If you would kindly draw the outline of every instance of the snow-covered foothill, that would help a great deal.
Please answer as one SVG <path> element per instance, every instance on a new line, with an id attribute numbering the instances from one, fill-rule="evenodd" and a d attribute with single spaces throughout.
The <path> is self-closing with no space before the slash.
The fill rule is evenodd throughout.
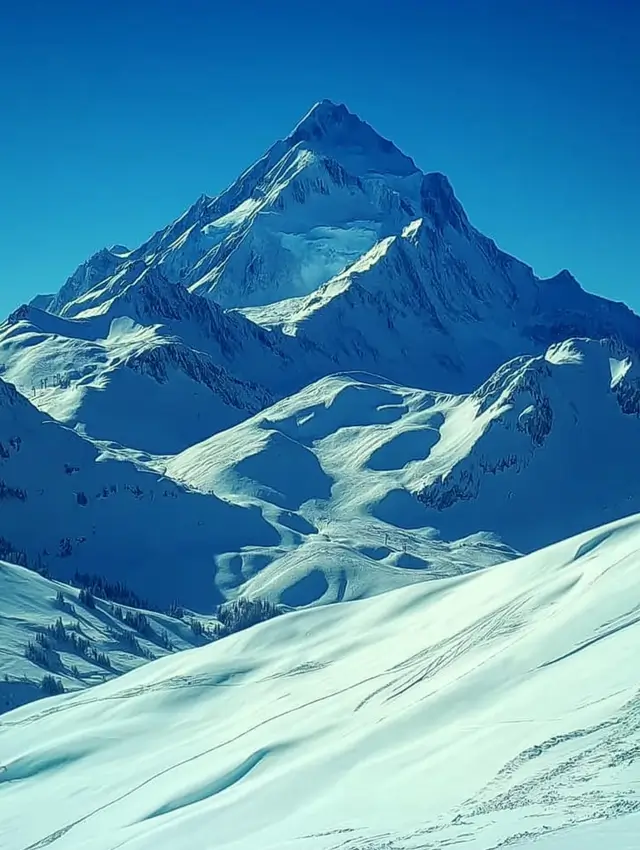
<path id="1" fill-rule="evenodd" d="M 71 578 L 76 570 L 98 574 L 111 581 L 123 581 L 139 595 L 165 607 L 175 601 L 206 613 L 225 596 L 244 592 L 296 606 L 369 595 L 413 581 L 474 569 L 514 556 L 512 551 L 484 537 L 450 544 L 437 542 L 429 530 L 408 531 L 332 506 L 331 479 L 311 450 L 278 434 L 274 438 L 250 420 L 243 437 L 233 431 L 219 453 L 215 441 L 196 446 L 183 455 L 159 457 L 88 440 L 37 410 L 9 384 L 0 381 L 0 557 L 50 572 L 55 578 Z M 322 523 L 317 511 L 310 522 L 302 505 L 309 500 L 334 520 Z M 279 576 L 267 589 L 267 576 L 254 586 L 250 581 L 273 563 L 269 576 Z M 326 575 L 319 583 L 309 576 Z M 414 499 L 415 511 L 422 512 L 420 504 Z M 324 385 L 332 393 L 329 378 Z"/>
<path id="2" fill-rule="evenodd" d="M 93 573 L 111 581 L 122 581 L 143 598 L 165 607 L 176 601 L 207 613 L 221 598 L 215 586 L 215 557 L 219 552 L 240 551 L 244 546 L 274 545 L 280 541 L 276 531 L 264 520 L 256 507 L 231 504 L 212 495 L 195 492 L 145 465 L 144 457 L 130 450 L 116 451 L 94 444 L 37 410 L 11 385 L 0 380 L 0 558 L 49 572 L 58 579 L 71 578 L 76 571 Z"/>
<path id="3" fill-rule="evenodd" d="M 550 348 L 545 355 L 511 360 L 470 396 L 443 395 L 401 386 L 369 374 L 341 374 L 322 379 L 244 421 L 177 454 L 157 456 L 89 441 L 44 416 L 5 383 L 13 418 L 5 425 L 4 456 L 0 461 L 5 498 L 8 547 L 61 578 L 88 563 L 111 579 L 126 580 L 139 593 L 165 605 L 174 600 L 207 611 L 219 599 L 245 594 L 296 607 L 365 597 L 410 583 L 471 571 L 536 549 L 593 526 L 638 511 L 636 447 L 640 439 L 640 402 L 634 357 L 617 345 L 574 340 Z"/>
<path id="4" fill-rule="evenodd" d="M 99 291 L 104 298 L 89 299 L 74 318 L 61 318 L 28 306 L 17 310 L 0 328 L 0 355 L 4 378 L 15 384 L 35 404 L 61 422 L 82 428 L 88 435 L 148 451 L 167 453 L 176 451 L 242 420 L 273 401 L 275 396 L 296 385 L 297 365 L 290 345 L 238 315 L 224 314 L 218 306 L 167 282 L 159 272 L 139 264 L 111 281 L 107 292 Z"/>
<path id="5" fill-rule="evenodd" d="M 204 644 L 207 633 L 213 634 L 215 621 L 181 613 L 181 618 L 131 606 L 137 601 L 123 585 L 106 587 L 111 599 L 100 598 L 91 590 L 91 576 L 78 577 L 84 583 L 73 586 L 51 580 L 21 566 L 0 561 L 0 713 L 60 690 L 71 692 L 94 686 L 164 655 Z"/>
<path id="6" fill-rule="evenodd" d="M 640 475 L 636 448 L 640 443 L 640 398 L 636 360 L 628 350 L 614 344 L 572 339 L 550 347 L 543 356 L 518 358 L 504 365 L 473 394 L 454 396 L 409 389 L 368 374 L 340 374 L 317 382 L 238 425 L 169 459 L 166 473 L 201 490 L 212 490 L 232 501 L 238 492 L 262 505 L 263 515 L 293 511 L 321 536 L 310 538 L 295 552 L 295 560 L 310 558 L 309 541 L 316 550 L 323 534 L 333 541 L 343 540 L 362 552 L 375 553 L 380 565 L 396 563 L 394 551 L 409 549 L 404 564 L 417 567 L 421 558 L 438 570 L 440 558 L 454 560 L 449 544 L 482 534 L 493 536 L 516 551 L 529 552 L 599 524 L 639 511 L 640 500 L 635 483 Z M 289 553 L 276 571 L 292 563 Z M 337 559 L 343 562 L 350 554 L 341 551 Z"/>

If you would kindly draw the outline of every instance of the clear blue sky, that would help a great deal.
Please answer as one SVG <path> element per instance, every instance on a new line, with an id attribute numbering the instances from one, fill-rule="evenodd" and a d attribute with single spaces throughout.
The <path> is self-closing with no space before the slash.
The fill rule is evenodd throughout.
<path id="1" fill-rule="evenodd" d="M 424 169 L 446 172 L 475 225 L 545 276 L 567 266 L 587 288 L 640 308 L 638 264 L 640 175 L 640 4 L 635 0 L 393 0 L 235 0 L 231 2 L 188 0 L 32 0 L 3 6 L 0 33 L 0 227 L 1 238 L 0 316 L 35 294 L 57 289 L 76 265 L 100 247 L 117 242 L 133 246 L 176 216 L 202 193 L 217 194 L 323 96 L 344 103 L 393 140 Z"/>

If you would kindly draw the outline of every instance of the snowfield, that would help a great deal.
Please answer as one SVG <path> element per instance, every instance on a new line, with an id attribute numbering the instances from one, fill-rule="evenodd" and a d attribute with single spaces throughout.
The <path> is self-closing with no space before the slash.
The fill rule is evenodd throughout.
<path id="1" fill-rule="evenodd" d="M 525 844 L 532 838 L 588 821 L 606 820 L 640 810 L 640 697 L 637 673 L 640 519 L 636 517 L 582 535 L 522 559 L 470 575 L 401 589 L 367 600 L 292 613 L 212 645 L 165 658 L 87 692 L 55 698 L 5 714 L 0 723 L 0 830 L 6 850 L 22 850 L 54 844 L 58 848 L 186 848 L 211 846 L 242 848 L 407 848 L 462 845 L 477 850 Z M 561 832 L 548 847 L 582 847 Z M 38 811 L 38 819 L 24 818 L 24 811 Z"/>

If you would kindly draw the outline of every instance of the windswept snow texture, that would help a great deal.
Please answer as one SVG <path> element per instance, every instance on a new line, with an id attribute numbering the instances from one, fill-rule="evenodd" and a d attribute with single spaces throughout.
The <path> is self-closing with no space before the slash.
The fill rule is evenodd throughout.
<path id="1" fill-rule="evenodd" d="M 520 560 L 466 576 L 404 588 L 363 601 L 293 613 L 206 647 L 164 658 L 85 693 L 57 698 L 5 714 L 0 725 L 0 832 L 5 850 L 21 850 L 54 844 L 59 849 L 111 850 L 124 844 L 136 850 L 216 846 L 240 849 L 416 848 L 454 846 L 483 850 L 507 845 L 572 850 L 597 835 L 611 848 L 637 825 L 636 819 L 609 820 L 640 810 L 640 696 L 637 669 L 640 612 L 640 519 L 636 517 L 580 536 Z"/>

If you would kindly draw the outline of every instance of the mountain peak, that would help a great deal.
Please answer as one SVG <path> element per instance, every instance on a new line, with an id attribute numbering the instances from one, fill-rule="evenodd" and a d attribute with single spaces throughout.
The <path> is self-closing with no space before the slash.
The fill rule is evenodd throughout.
<path id="1" fill-rule="evenodd" d="M 418 169 L 412 159 L 401 152 L 393 143 L 376 132 L 371 126 L 349 110 L 344 104 L 336 104 L 327 98 L 316 103 L 284 141 L 289 145 L 303 144 L 323 155 L 334 158 L 353 174 L 362 175 L 369 173 L 378 173 L 396 176 L 406 176 L 416 173 Z"/>
<path id="2" fill-rule="evenodd" d="M 424 175 L 421 188 L 421 198 L 423 209 L 431 218 L 437 228 L 441 230 L 447 224 L 458 230 L 465 230 L 468 225 L 468 220 L 463 208 L 455 195 L 452 185 L 446 176 L 439 172 L 432 172 Z"/>
<path id="3" fill-rule="evenodd" d="M 337 104 L 327 99 L 323 99 L 315 104 L 295 127 L 289 138 L 299 140 L 307 138 L 319 138 L 350 118 L 360 122 L 359 118 L 351 114 L 344 104 Z"/>
<path id="4" fill-rule="evenodd" d="M 572 289 L 580 288 L 578 281 L 575 278 L 567 269 L 563 269 L 552 277 L 547 279 L 548 283 Z"/>

